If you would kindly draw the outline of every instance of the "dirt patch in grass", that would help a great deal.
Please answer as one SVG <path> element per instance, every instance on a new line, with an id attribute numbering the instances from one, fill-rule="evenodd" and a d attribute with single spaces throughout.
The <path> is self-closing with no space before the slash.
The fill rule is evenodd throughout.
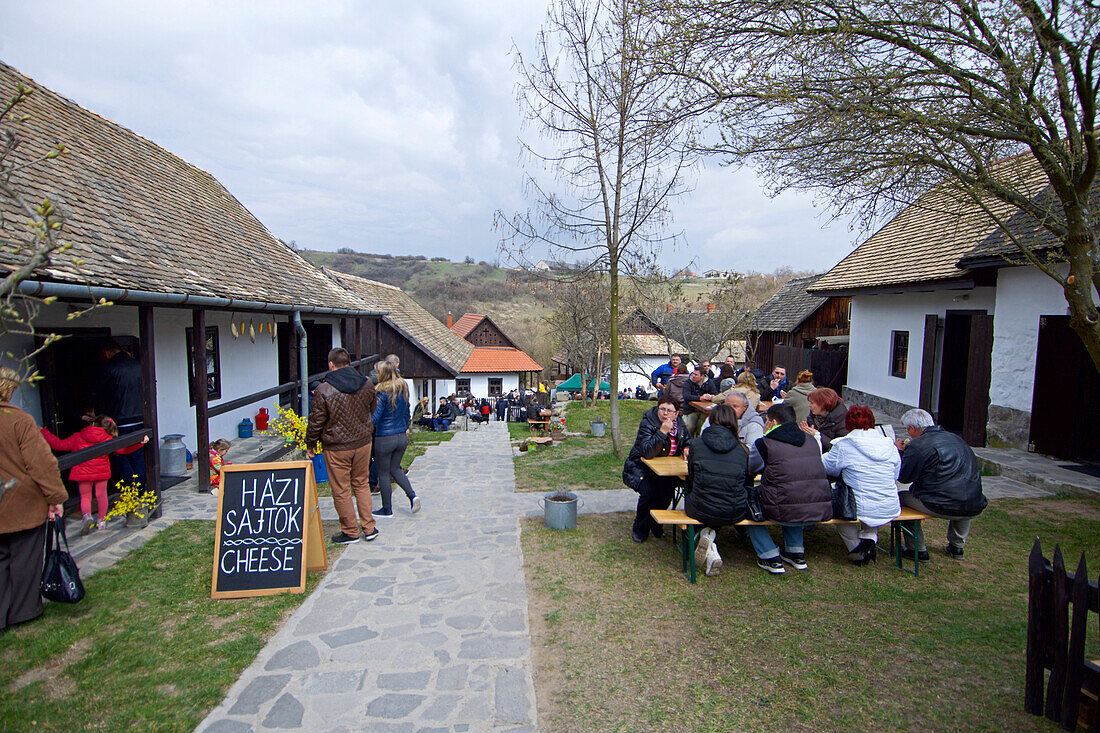
<path id="1" fill-rule="evenodd" d="M 575 532 L 547 531 L 536 518 L 525 522 L 522 530 L 540 722 L 549 730 L 610 730 L 657 729 L 722 731 L 771 729 L 816 730 L 864 729 L 881 730 L 1054 730 L 1049 723 L 1023 713 L 1022 692 L 1026 621 L 1026 559 L 1032 540 L 1041 536 L 1048 557 L 1057 541 L 1074 564 L 1083 549 L 1093 563 L 1100 563 L 1100 501 L 1085 499 L 995 501 L 976 522 L 962 562 L 945 556 L 946 521 L 928 521 L 925 532 L 933 557 L 916 578 L 901 572 L 881 555 L 878 564 L 858 569 L 846 561 L 842 543 L 830 527 L 807 532 L 808 570 L 774 577 L 758 569 L 749 543 L 726 528 L 717 537 L 725 565 L 720 575 L 691 586 L 680 572 L 679 556 L 668 540 L 634 544 L 630 538 L 631 514 L 583 515 Z"/>
<path id="2" fill-rule="evenodd" d="M 9 691 L 16 692 L 34 683 L 51 681 L 66 670 L 68 666 L 82 659 L 88 652 L 91 647 L 91 642 L 86 639 L 80 639 L 59 656 L 18 676 L 8 687 Z"/>

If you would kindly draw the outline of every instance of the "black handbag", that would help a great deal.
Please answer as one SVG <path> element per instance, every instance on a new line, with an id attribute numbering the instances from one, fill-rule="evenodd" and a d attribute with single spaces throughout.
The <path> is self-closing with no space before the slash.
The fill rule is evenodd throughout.
<path id="1" fill-rule="evenodd" d="M 64 520 L 50 519 L 47 524 L 46 552 L 41 584 L 41 595 L 51 601 L 63 603 L 77 603 L 84 597 L 85 591 L 79 575 L 78 568 L 70 553 L 64 528 Z M 63 541 L 65 549 L 60 549 Z"/>
<path id="2" fill-rule="evenodd" d="M 747 498 L 746 502 L 747 512 L 747 519 L 754 522 L 762 522 L 766 520 L 761 505 L 759 492 L 756 486 L 747 487 Z"/>
<path id="3" fill-rule="evenodd" d="M 835 483 L 831 486 L 832 496 L 833 518 L 847 520 L 857 520 L 857 509 L 854 494 L 844 481 L 842 477 L 836 479 Z"/>

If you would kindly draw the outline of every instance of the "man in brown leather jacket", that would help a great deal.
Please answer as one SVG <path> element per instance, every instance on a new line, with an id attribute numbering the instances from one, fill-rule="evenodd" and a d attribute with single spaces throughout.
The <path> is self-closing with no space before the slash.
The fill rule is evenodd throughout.
<path id="1" fill-rule="evenodd" d="M 330 372 L 314 391 L 305 438 L 306 445 L 311 448 L 320 442 L 329 478 L 333 502 L 341 524 L 341 532 L 331 538 L 335 544 L 357 543 L 361 537 L 368 542 L 379 536 L 372 513 L 371 496 L 368 478 L 373 430 L 372 415 L 377 399 L 372 382 L 350 366 L 350 356 L 345 348 L 331 349 L 328 356 Z M 307 454 L 311 457 L 315 454 L 310 449 Z"/>

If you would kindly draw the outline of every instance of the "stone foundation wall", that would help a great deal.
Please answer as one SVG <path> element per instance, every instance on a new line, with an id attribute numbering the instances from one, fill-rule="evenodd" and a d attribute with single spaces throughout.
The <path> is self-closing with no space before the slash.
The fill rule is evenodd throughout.
<path id="1" fill-rule="evenodd" d="M 849 404 L 858 404 L 870 407 L 876 414 L 876 420 L 882 423 L 879 413 L 883 412 L 895 418 L 899 418 L 904 413 L 915 406 L 902 403 L 858 390 L 845 385 L 842 392 L 843 399 Z"/>
<path id="2" fill-rule="evenodd" d="M 987 446 L 992 447 L 1010 447 L 1027 450 L 1029 441 L 1031 413 L 999 405 L 989 405 L 987 421 Z"/>

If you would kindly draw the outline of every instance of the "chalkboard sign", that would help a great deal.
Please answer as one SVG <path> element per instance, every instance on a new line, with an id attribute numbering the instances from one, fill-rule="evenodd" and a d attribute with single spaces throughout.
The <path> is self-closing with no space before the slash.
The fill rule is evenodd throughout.
<path id="1" fill-rule="evenodd" d="M 229 465 L 222 470 L 211 594 L 212 598 L 230 598 L 305 591 L 306 570 L 327 567 L 312 464 L 310 461 Z"/>

